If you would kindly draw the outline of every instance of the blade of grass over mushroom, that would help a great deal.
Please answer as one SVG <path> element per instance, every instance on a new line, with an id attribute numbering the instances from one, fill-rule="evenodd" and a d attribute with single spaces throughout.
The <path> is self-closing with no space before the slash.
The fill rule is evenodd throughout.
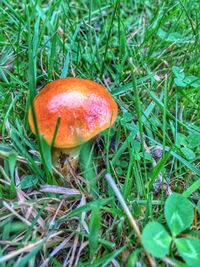
<path id="1" fill-rule="evenodd" d="M 51 149 L 53 149 L 55 141 L 58 131 L 61 119 L 60 115 L 57 120 L 55 129 L 52 140 L 51 145 Z"/>
<path id="2" fill-rule="evenodd" d="M 40 147 L 43 157 L 43 162 L 45 163 L 45 167 L 48 169 L 48 173 L 50 173 L 49 178 L 51 179 L 52 177 L 52 180 L 47 181 L 51 183 L 52 183 L 56 182 L 54 178 L 53 180 L 52 173 L 53 175 L 52 170 L 52 163 L 51 150 L 51 146 L 49 146 L 49 145 L 45 140 L 43 134 L 40 139 L 40 141 L 41 149 Z"/>

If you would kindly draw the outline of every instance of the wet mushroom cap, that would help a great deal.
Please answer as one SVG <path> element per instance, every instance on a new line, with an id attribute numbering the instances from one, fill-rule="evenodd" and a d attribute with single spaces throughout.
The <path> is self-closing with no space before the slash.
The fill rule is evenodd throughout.
<path id="1" fill-rule="evenodd" d="M 51 145 L 55 131 L 58 118 L 60 118 L 60 122 L 53 147 L 62 148 L 68 148 L 75 147 L 89 140 L 105 129 L 110 127 L 116 120 L 118 109 L 117 105 L 112 97 L 104 87 L 97 83 L 89 80 L 77 78 L 66 78 L 62 79 L 56 80 L 46 85 L 35 98 L 33 103 L 36 116 L 37 124 L 40 135 L 44 135 L 45 140 Z M 28 118 L 30 127 L 34 134 L 35 130 L 31 107 L 29 110 Z"/>

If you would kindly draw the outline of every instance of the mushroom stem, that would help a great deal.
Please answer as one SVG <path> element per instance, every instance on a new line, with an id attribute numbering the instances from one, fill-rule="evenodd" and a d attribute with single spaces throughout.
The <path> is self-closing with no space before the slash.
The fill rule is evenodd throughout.
<path id="1" fill-rule="evenodd" d="M 69 175 L 70 170 L 76 170 L 79 158 L 80 152 L 80 146 L 73 148 L 53 148 L 52 157 L 53 164 L 58 171 L 62 173 L 63 176 L 67 176 L 68 173 Z"/>

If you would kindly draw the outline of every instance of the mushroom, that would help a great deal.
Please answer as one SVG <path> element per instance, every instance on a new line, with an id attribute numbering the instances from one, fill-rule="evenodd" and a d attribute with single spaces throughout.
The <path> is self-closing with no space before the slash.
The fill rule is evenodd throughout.
<path id="1" fill-rule="evenodd" d="M 75 169 L 77 165 L 80 152 L 81 145 L 94 137 L 104 130 L 110 127 L 116 120 L 118 109 L 117 104 L 109 93 L 104 87 L 97 83 L 89 80 L 78 78 L 64 78 L 53 81 L 45 86 L 34 99 L 33 104 L 37 127 L 39 134 L 44 136 L 44 138 L 49 145 L 53 145 L 52 160 L 55 167 L 64 175 L 66 175 L 71 167 Z M 36 134 L 36 129 L 34 122 L 32 111 L 32 106 L 29 109 L 28 119 L 30 127 L 33 133 Z"/>

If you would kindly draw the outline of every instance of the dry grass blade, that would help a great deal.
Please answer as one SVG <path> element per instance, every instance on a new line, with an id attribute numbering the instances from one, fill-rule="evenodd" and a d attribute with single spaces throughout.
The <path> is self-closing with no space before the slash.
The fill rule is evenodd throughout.
<path id="1" fill-rule="evenodd" d="M 34 209 L 33 205 L 28 206 L 28 207 L 24 205 L 27 199 L 31 199 L 20 189 L 17 189 L 17 197 L 19 200 L 20 208 L 22 212 L 27 220 L 30 219 L 36 218 L 38 215 L 37 211 Z M 42 218 L 41 216 L 37 219 L 37 222 L 40 226 L 43 230 L 45 227 L 45 222 Z"/>
<path id="2" fill-rule="evenodd" d="M 78 260 L 82 249 L 80 251 L 80 249 L 82 245 L 82 244 L 79 245 L 78 242 L 79 236 L 78 233 L 75 237 L 74 244 L 72 248 L 71 257 L 69 260 L 68 265 L 65 265 L 70 267 L 74 265 L 73 264 L 76 259 L 76 261 Z M 89 230 L 87 225 L 85 221 L 85 218 L 86 214 L 84 211 L 81 216 L 82 217 L 81 222 L 78 226 L 76 231 L 77 233 L 80 232 L 81 226 L 82 225 L 88 233 Z M 81 200 L 78 206 L 79 207 L 84 206 L 86 204 L 86 200 L 84 196 L 82 196 Z M 78 246 L 79 246 L 79 251 L 78 252 L 75 258 L 75 255 L 76 251 Z"/>
<path id="3" fill-rule="evenodd" d="M 82 212 L 81 215 L 81 224 L 83 228 L 84 228 L 87 233 L 89 233 L 89 229 L 87 224 L 85 220 L 86 218 L 86 212 Z M 84 206 L 86 203 L 86 199 L 84 195 L 83 194 L 80 202 L 78 206 L 79 207 Z"/>
<path id="4" fill-rule="evenodd" d="M 51 257 L 53 257 L 58 253 L 59 253 L 60 250 L 62 250 L 73 236 L 75 234 L 71 234 L 68 238 L 64 239 L 57 247 L 56 246 L 54 250 L 53 248 L 53 250 L 50 254 L 50 256 L 39 266 L 42 267 L 49 266 L 47 265 Z"/>
<path id="5" fill-rule="evenodd" d="M 79 250 L 76 257 L 75 266 L 78 264 L 81 253 L 83 249 L 87 246 L 88 246 L 89 242 L 87 240 L 86 242 L 82 242 L 79 248 Z"/>
<path id="6" fill-rule="evenodd" d="M 81 195 L 80 191 L 76 189 L 66 188 L 58 186 L 50 185 L 42 185 L 40 189 L 41 192 L 45 192 L 54 193 L 62 194 L 67 196 L 80 195 Z"/>
<path id="7" fill-rule="evenodd" d="M 57 209 L 56 210 L 56 211 L 51 221 L 50 222 L 49 227 L 52 227 L 54 224 L 54 220 L 55 222 L 56 217 L 58 214 L 58 213 L 60 210 L 64 202 L 64 198 L 60 203 Z"/>
<path id="8" fill-rule="evenodd" d="M 67 266 L 72 267 L 76 257 L 75 256 L 76 251 L 78 246 L 79 246 L 78 242 L 79 238 L 79 236 L 80 235 L 76 234 L 73 244 L 72 250 L 71 257 Z M 78 226 L 76 232 L 80 232 L 80 226 Z"/>
<path id="9" fill-rule="evenodd" d="M 31 222 L 30 222 L 16 212 L 9 204 L 4 201 L 3 202 L 4 207 L 5 207 L 14 215 L 19 219 L 29 226 L 31 226 Z"/>
<path id="10" fill-rule="evenodd" d="M 22 248 L 9 253 L 6 255 L 0 258 L 0 263 L 1 263 L 5 262 L 23 253 L 29 252 L 30 251 L 40 244 L 46 240 L 44 239 L 42 239 L 32 244 L 30 244 Z M 60 232 L 57 232 L 49 236 L 47 241 L 61 234 L 62 232 L 63 231 L 58 231 Z"/>

